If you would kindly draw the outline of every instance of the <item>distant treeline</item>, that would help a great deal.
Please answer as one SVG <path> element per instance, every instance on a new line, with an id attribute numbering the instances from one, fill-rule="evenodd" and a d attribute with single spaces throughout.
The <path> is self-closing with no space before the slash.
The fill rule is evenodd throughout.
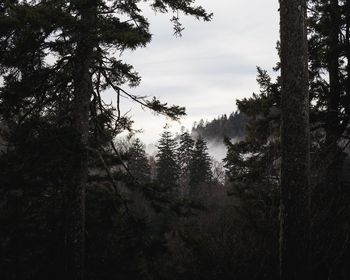
<path id="1" fill-rule="evenodd" d="M 243 139 L 246 133 L 246 126 L 248 122 L 248 118 L 246 114 L 239 112 L 234 112 L 229 115 L 229 117 L 225 114 L 218 117 L 211 121 L 206 121 L 206 122 L 202 119 L 197 123 L 195 122 L 192 129 L 192 135 L 198 134 L 202 137 L 208 141 L 222 141 L 225 137 L 232 138 L 238 138 Z"/>

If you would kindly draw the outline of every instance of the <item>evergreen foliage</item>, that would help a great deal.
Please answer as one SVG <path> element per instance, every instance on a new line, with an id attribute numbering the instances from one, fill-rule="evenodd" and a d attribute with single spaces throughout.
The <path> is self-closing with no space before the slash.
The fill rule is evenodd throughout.
<path id="1" fill-rule="evenodd" d="M 82 162 L 87 166 L 86 203 L 86 225 L 82 231 L 86 239 L 85 254 L 85 279 L 214 280 L 279 279 L 279 210 L 281 154 L 280 130 L 281 122 L 281 79 L 273 80 L 265 70 L 258 68 L 257 80 L 261 91 L 236 102 L 239 110 L 228 117 L 224 115 L 206 124 L 202 119 L 190 134 L 185 131 L 179 136 L 179 145 L 168 130 L 162 134 L 156 159 L 149 161 L 140 140 L 136 139 L 125 152 L 112 140 L 123 130 L 132 130 L 132 121 L 120 111 L 121 94 L 150 109 L 175 119 L 184 113 L 183 108 L 132 95 L 120 88 L 125 84 L 137 87 L 141 78 L 130 65 L 114 57 L 115 52 L 146 46 L 151 39 L 148 20 L 144 17 L 141 4 L 150 5 L 158 13 L 173 13 L 172 21 L 177 35 L 182 30 L 177 11 L 206 20 L 212 17 L 190 0 L 104 1 L 100 0 L 56 1 L 0 1 L 0 74 L 3 81 L 0 91 L 0 278 L 25 280 L 38 279 L 79 279 L 66 272 L 71 254 L 68 237 L 72 230 L 71 213 L 78 205 L 70 189 Z M 349 226 L 350 206 L 349 170 L 350 70 L 350 0 L 309 0 L 309 66 L 311 129 L 312 180 L 311 213 L 312 223 L 311 234 L 312 270 L 314 279 L 343 280 L 350 278 L 349 260 L 350 256 Z M 210 160 L 205 140 L 222 140 L 225 135 L 228 152 L 224 161 L 227 181 L 225 185 L 212 181 Z M 76 109 L 84 107 L 76 98 L 82 92 L 88 93 L 87 140 L 83 142 Z M 210 187 L 210 196 L 201 196 L 206 208 L 189 200 L 185 191 L 179 196 L 180 187 L 200 195 Z M 115 89 L 117 104 L 113 107 L 103 103 L 103 91 L 109 88 Z M 150 164 L 156 167 L 155 181 L 150 180 Z M 190 136 L 202 135 L 195 143 Z M 239 138 L 241 142 L 233 143 L 232 138 Z"/>
<path id="2" fill-rule="evenodd" d="M 149 183 L 151 179 L 151 176 L 150 171 L 151 173 L 150 167 L 147 156 L 145 150 L 144 143 L 143 145 L 139 138 L 136 138 L 132 143 L 130 148 L 128 152 L 129 159 L 128 160 L 128 168 L 130 172 L 135 179 L 141 184 Z"/>
<path id="3" fill-rule="evenodd" d="M 346 21 L 342 22 L 343 26 L 329 24 L 332 17 L 345 13 L 341 18 L 346 19 L 345 9 L 332 5 L 335 1 L 309 1 L 310 15 L 309 42 L 309 74 L 311 107 L 310 112 L 312 165 L 311 166 L 311 185 L 313 190 L 311 198 L 312 205 L 311 252 L 314 264 L 312 272 L 317 279 L 344 279 L 349 271 L 344 267 L 349 250 L 345 249 L 332 268 L 325 268 L 325 264 L 338 255 L 334 253 L 347 243 L 342 226 L 336 225 L 338 219 L 344 219 L 350 209 L 341 201 L 349 199 L 349 193 L 343 189 L 344 183 L 340 178 L 341 167 L 349 156 L 341 152 L 347 144 L 343 139 L 348 133 L 348 117 L 347 108 L 350 104 L 347 98 L 347 86 L 348 76 L 346 52 L 341 50 L 348 44 L 348 37 L 340 35 L 346 33 L 348 28 L 344 26 Z M 258 67 L 258 82 L 260 86 L 260 93 L 236 102 L 239 110 L 247 115 L 249 119 L 246 138 L 241 143 L 233 144 L 226 140 L 228 151 L 225 161 L 228 175 L 232 185 L 231 194 L 240 199 L 241 205 L 238 209 L 242 218 L 250 222 L 250 231 L 257 230 L 262 240 L 256 235 L 258 241 L 255 254 L 261 256 L 265 255 L 264 269 L 269 276 L 265 279 L 279 278 L 274 269 L 278 264 L 278 207 L 281 155 L 280 144 L 281 88 L 279 76 L 274 82 L 266 72 Z M 338 59 L 334 48 L 334 38 L 330 37 L 334 31 L 334 26 L 338 26 L 337 32 L 342 41 L 337 43 Z M 333 227 L 320 229 L 322 223 L 333 223 Z M 331 234 L 335 240 L 332 246 L 327 246 Z M 339 63 L 336 70 L 330 65 L 339 59 Z M 334 209 L 342 209 L 343 215 Z M 337 207 L 331 202 L 336 200 Z M 342 194 L 335 190 L 342 189 Z M 275 69 L 279 71 L 279 63 Z M 265 256 L 268 251 L 270 256 Z"/>
<path id="4" fill-rule="evenodd" d="M 177 155 L 178 161 L 180 168 L 180 187 L 182 190 L 183 195 L 188 194 L 188 188 L 186 191 L 186 187 L 189 185 L 190 177 L 190 166 L 192 158 L 194 146 L 194 141 L 190 135 L 187 131 L 185 131 L 180 135 L 179 140 L 179 145 L 177 151 Z"/>
<path id="5" fill-rule="evenodd" d="M 216 141 L 221 142 L 225 137 L 241 139 L 246 135 L 246 127 L 248 120 L 247 116 L 243 113 L 239 112 L 233 112 L 229 117 L 225 114 L 209 122 L 204 123 L 204 120 L 200 120 L 198 124 L 196 122 L 193 126 L 192 131 L 192 135 L 196 136 L 200 135 L 208 141 Z"/>
<path id="6" fill-rule="evenodd" d="M 195 146 L 193 150 L 192 157 L 190 163 L 190 186 L 193 187 L 199 186 L 200 184 L 205 183 L 209 184 L 212 178 L 211 169 L 211 160 L 208 151 L 207 145 L 204 139 L 200 136 L 196 141 Z"/>
<path id="7" fill-rule="evenodd" d="M 53 1 L 0 1 L 0 74 L 3 81 L 0 90 L 0 104 L 1 122 L 6 123 L 7 131 L 0 136 L 7 146 L 6 153 L 2 156 L 1 191 L 4 195 L 5 202 L 0 204 L 2 208 L 14 212 L 18 223 L 27 226 L 21 221 L 28 220 L 32 226 L 26 228 L 29 238 L 24 240 L 28 246 L 32 237 L 47 236 L 51 245 L 38 246 L 37 250 L 19 249 L 19 228 L 13 224 L 0 238 L 10 242 L 2 242 L 1 271 L 5 273 L 4 278 L 31 279 L 84 279 L 84 275 L 91 277 L 91 267 L 84 267 L 85 252 L 86 222 L 91 225 L 98 214 L 90 216 L 90 208 L 86 209 L 86 199 L 95 191 L 88 188 L 91 178 L 89 174 L 93 168 L 101 169 L 110 183 L 98 182 L 101 192 L 111 192 L 118 197 L 119 204 L 110 201 L 115 208 L 128 208 L 115 181 L 125 179 L 124 175 L 113 174 L 109 165 L 122 160 L 114 148 L 113 138 L 122 131 L 132 129 L 132 121 L 120 111 L 121 94 L 149 109 L 176 120 L 185 114 L 184 107 L 170 106 L 154 98 L 148 99 L 131 94 L 120 88 L 125 84 L 134 87 L 140 83 L 140 77 L 132 66 L 115 57 L 121 52 L 147 46 L 151 39 L 148 21 L 143 14 L 141 2 L 150 6 L 158 13 L 174 13 L 173 24 L 177 34 L 183 30 L 179 21 L 178 12 L 207 21 L 212 17 L 200 6 L 196 6 L 193 1 L 108 1 L 100 0 L 66 1 L 57 0 Z M 117 101 L 115 107 L 105 104 L 102 97 L 103 90 L 114 89 Z M 14 203 L 7 201 L 7 193 L 13 189 L 18 189 L 16 193 L 21 194 Z M 102 249 L 100 256 L 96 251 L 96 257 L 103 260 L 114 258 Z M 51 201 L 58 201 L 59 206 L 53 215 L 49 206 Z M 141 241 L 144 231 L 132 231 L 132 236 Z M 22 198 L 28 205 L 23 204 L 23 211 L 16 211 Z M 125 246 L 129 252 L 133 251 L 126 243 L 120 244 L 114 243 L 115 246 Z M 94 240 L 91 235 L 87 240 L 89 249 Z M 24 210 L 33 206 L 35 214 Z M 104 199 L 96 199 L 97 204 L 104 204 Z M 119 276 L 123 278 L 122 268 L 123 264 L 119 268 Z M 40 221 L 51 215 L 47 223 Z M 100 279 L 112 277 L 100 274 Z M 5 222 L 11 217 L 4 215 Z M 113 250 L 118 251 L 117 247 L 111 246 Z M 118 236 L 126 236 L 124 231 Z M 135 250 L 133 256 L 140 255 Z M 133 219 L 133 225 L 138 223 Z M 140 245 L 137 250 L 143 250 Z"/>
<path id="8" fill-rule="evenodd" d="M 156 164 L 157 168 L 157 181 L 164 190 L 178 195 L 178 182 L 180 175 L 180 167 L 176 157 L 177 143 L 173 137 L 170 131 L 164 131 L 162 134 L 157 146 L 158 152 L 156 156 L 157 160 Z"/>

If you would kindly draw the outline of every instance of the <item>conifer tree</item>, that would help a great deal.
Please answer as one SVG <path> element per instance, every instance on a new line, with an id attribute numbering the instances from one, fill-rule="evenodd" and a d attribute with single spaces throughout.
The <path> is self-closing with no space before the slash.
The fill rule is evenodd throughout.
<path id="1" fill-rule="evenodd" d="M 308 2 L 309 8 L 309 35 L 310 79 L 311 99 L 318 101 L 312 103 L 311 121 L 317 123 L 318 130 L 323 129 L 322 133 L 325 137 L 323 143 L 320 142 L 322 148 L 321 163 L 318 167 L 318 175 L 325 174 L 339 154 L 339 143 L 341 139 L 346 132 L 350 119 L 350 50 L 349 46 L 350 36 L 350 8 L 350 1 L 346 0 L 341 0 L 321 1 L 311 0 Z"/>
<path id="2" fill-rule="evenodd" d="M 83 279 L 84 269 L 85 203 L 85 195 L 88 172 L 88 151 L 101 149 L 101 143 L 90 141 L 91 131 L 100 138 L 102 134 L 105 141 L 125 128 L 130 128 L 130 122 L 121 115 L 119 105 L 121 92 L 146 107 L 174 118 L 184 114 L 184 109 L 176 106 L 169 107 L 155 99 L 146 100 L 123 91 L 120 86 L 128 82 L 130 86 L 137 86 L 140 81 L 139 75 L 134 71 L 132 66 L 116 58 L 113 53 L 145 46 L 151 39 L 148 22 L 139 6 L 141 1 L 116 1 L 94 0 L 70 1 L 54 0 L 56 1 L 1 1 L 0 6 L 0 73 L 4 81 L 0 98 L 1 111 L 9 125 L 17 132 L 19 127 L 30 119 L 51 116 L 50 121 L 54 125 L 71 129 L 73 137 L 72 146 L 73 160 L 68 160 L 66 184 L 67 217 L 66 238 L 66 279 Z M 157 12 L 163 13 L 172 12 L 175 32 L 179 33 L 182 29 L 177 12 L 181 11 L 187 15 L 193 15 L 199 19 L 210 20 L 211 16 L 200 6 L 195 6 L 192 0 L 158 1 L 145 1 Z M 117 104 L 115 109 L 104 104 L 100 93 L 107 88 L 115 89 Z M 127 19 L 122 21 L 120 15 Z"/>
<path id="3" fill-rule="evenodd" d="M 336 1 L 316 1 L 309 1 L 309 26 L 308 30 L 309 40 L 309 75 L 311 108 L 310 115 L 312 154 L 311 185 L 316 190 L 312 192 L 312 219 L 311 252 L 314 264 L 312 273 L 322 276 L 325 272 L 320 260 L 327 256 L 331 261 L 340 247 L 330 249 L 328 241 L 330 236 L 336 237 L 342 245 L 343 232 L 339 226 L 324 228 L 325 221 L 344 220 L 343 216 L 333 212 L 345 207 L 341 203 L 347 194 L 344 190 L 337 192 L 331 186 L 340 184 L 333 179 L 338 177 L 330 174 L 330 163 L 333 171 L 339 172 L 339 166 L 335 164 L 334 158 L 338 157 L 337 164 L 342 164 L 342 159 L 339 152 L 334 153 L 334 148 L 328 149 L 327 138 L 339 141 L 348 126 L 349 99 L 347 98 L 348 92 L 348 65 L 345 46 L 349 46 L 349 25 L 341 20 L 342 27 L 338 30 L 340 34 L 337 50 L 333 49 L 335 40 L 331 40 L 330 35 L 334 28 L 330 23 L 332 17 L 344 13 L 341 18 L 346 19 L 346 9 L 339 7 L 350 3 L 350 1 L 340 1 L 337 10 L 332 10 Z M 226 161 L 227 174 L 232 184 L 233 189 L 232 194 L 239 197 L 242 202 L 240 209 L 244 219 L 251 219 L 253 227 L 257 225 L 271 243 L 262 243 L 261 254 L 269 250 L 276 259 L 278 254 L 276 247 L 278 240 L 277 234 L 280 228 L 276 222 L 278 218 L 278 206 L 277 199 L 279 195 L 281 152 L 280 136 L 281 96 L 281 78 L 274 80 L 265 72 L 259 68 L 257 80 L 260 86 L 260 93 L 244 99 L 237 101 L 238 110 L 247 115 L 249 120 L 244 141 L 233 144 L 229 143 Z M 330 78 L 330 62 L 337 59 L 330 52 L 336 53 L 340 56 L 338 70 L 341 73 L 337 82 Z M 330 101 L 339 98 L 333 95 L 343 96 L 339 100 L 337 111 L 338 121 L 332 121 L 329 117 L 335 113 Z M 334 84 L 341 83 L 340 89 L 330 85 L 331 79 Z M 332 269 L 337 274 L 341 269 L 342 264 Z M 345 263 L 347 257 L 343 257 L 339 263 Z M 275 72 L 281 70 L 278 62 Z M 264 205 L 258 202 L 264 200 Z"/>
<path id="4" fill-rule="evenodd" d="M 177 161 L 176 152 L 177 144 L 170 131 L 164 131 L 162 134 L 158 144 L 158 152 L 156 156 L 157 162 L 156 161 L 157 175 L 157 180 L 160 185 L 165 191 L 169 191 L 173 193 L 177 193 L 178 183 L 179 178 L 180 174 L 180 167 Z"/>
<path id="5" fill-rule="evenodd" d="M 146 154 L 144 145 L 142 143 L 139 138 L 136 138 L 132 143 L 131 147 L 130 147 L 128 155 L 129 155 L 128 166 L 130 172 L 139 183 L 146 183 L 150 182 L 151 176 L 150 171 L 150 167 L 147 156 Z"/>
<path id="6" fill-rule="evenodd" d="M 180 187 L 183 195 L 187 194 L 190 178 L 190 167 L 192 156 L 194 145 L 194 141 L 190 135 L 187 131 L 184 131 L 180 136 L 179 142 L 179 146 L 177 150 L 177 155 L 178 161 L 180 168 Z"/>
<path id="7" fill-rule="evenodd" d="M 190 183 L 191 187 L 196 187 L 203 183 L 210 183 L 212 178 L 211 169 L 211 160 L 208 151 L 207 145 L 204 139 L 200 136 L 197 140 L 193 151 L 191 160 L 190 165 Z"/>

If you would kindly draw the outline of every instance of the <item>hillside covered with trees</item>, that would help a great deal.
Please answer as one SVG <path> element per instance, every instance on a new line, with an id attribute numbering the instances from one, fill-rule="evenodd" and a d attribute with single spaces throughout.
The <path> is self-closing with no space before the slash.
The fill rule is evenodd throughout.
<path id="1" fill-rule="evenodd" d="M 229 118 L 225 114 L 216 118 L 211 121 L 204 122 L 202 118 L 198 123 L 194 123 L 192 130 L 192 135 L 196 136 L 200 135 L 209 141 L 215 141 L 217 142 L 222 141 L 225 137 L 237 139 L 243 139 L 246 134 L 246 127 L 248 123 L 248 117 L 243 113 L 237 112 L 229 114 Z"/>

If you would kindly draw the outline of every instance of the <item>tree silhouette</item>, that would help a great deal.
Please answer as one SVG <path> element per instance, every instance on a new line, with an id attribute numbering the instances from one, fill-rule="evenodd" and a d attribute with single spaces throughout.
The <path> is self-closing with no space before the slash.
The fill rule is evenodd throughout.
<path id="1" fill-rule="evenodd" d="M 156 161 L 157 174 L 156 178 L 162 189 L 167 192 L 175 194 L 178 194 L 178 182 L 180 174 L 180 167 L 177 161 L 176 152 L 177 144 L 170 131 L 164 131 L 162 134 L 158 144 L 158 152 L 156 156 L 157 162 Z"/>

